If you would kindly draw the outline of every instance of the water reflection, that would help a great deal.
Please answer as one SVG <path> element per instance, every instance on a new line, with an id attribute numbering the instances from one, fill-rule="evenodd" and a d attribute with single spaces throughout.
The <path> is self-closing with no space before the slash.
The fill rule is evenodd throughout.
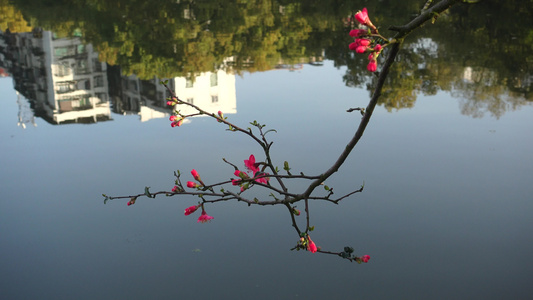
<path id="1" fill-rule="evenodd" d="M 84 45 L 79 38 L 57 39 L 51 32 L 36 29 L 28 33 L 8 33 L 1 35 L 5 42 L 2 53 L 4 65 L 13 78 L 14 87 L 21 95 L 30 100 L 31 106 L 35 114 L 52 124 L 77 123 L 92 123 L 110 120 L 111 116 L 110 104 L 108 100 L 108 89 L 106 65 L 98 60 L 98 55 L 90 45 Z"/>
<path id="2" fill-rule="evenodd" d="M 34 115 L 42 118 L 52 124 L 83 123 L 87 124 L 111 120 L 111 111 L 122 115 L 139 114 L 141 122 L 155 118 L 168 117 L 172 112 L 173 108 L 166 105 L 166 98 L 171 95 L 159 83 L 160 79 L 142 80 L 134 75 L 124 75 L 120 67 L 108 65 L 99 61 L 98 54 L 90 44 L 85 45 L 79 37 L 69 38 L 59 38 L 51 32 L 36 28 L 32 32 L 22 33 L 5 33 L 0 35 L 2 42 L 2 71 L 5 76 L 12 76 L 15 88 L 18 94 L 19 114 L 19 122 L 24 128 L 28 122 L 34 124 Z M 177 77 L 169 79 L 169 86 L 185 100 L 198 105 L 211 112 L 222 110 L 228 114 L 236 113 L 235 74 L 220 70 L 213 72 L 205 72 L 193 77 Z"/>
<path id="3" fill-rule="evenodd" d="M 73 66 L 76 73 L 91 67 L 91 72 L 97 72 L 97 56 L 101 62 L 119 66 L 124 74 L 134 74 L 142 79 L 188 77 L 222 70 L 228 73 L 236 73 L 272 70 L 281 65 L 294 66 L 295 64 L 320 62 L 325 59 L 334 61 L 337 67 L 348 66 L 343 80 L 347 86 L 372 88 L 372 79 L 365 70 L 366 57 L 350 52 L 347 47 L 348 42 L 346 16 L 361 5 L 348 2 L 331 2 L 285 1 L 259 0 L 252 3 L 209 1 L 194 2 L 184 1 L 160 1 L 147 5 L 144 1 L 76 1 L 67 7 L 59 2 L 39 1 L 21 1 L 3 2 L 2 9 L 5 13 L 0 22 L 3 31 L 22 32 L 38 26 L 56 32 L 58 36 L 67 37 L 82 35 L 84 42 L 92 44 L 94 49 L 85 48 L 78 42 L 76 48 L 58 49 L 58 55 L 72 56 L 83 50 L 90 59 L 85 64 Z M 434 95 L 439 91 L 447 91 L 462 99 L 461 109 L 464 114 L 476 117 L 489 114 L 499 119 L 506 111 L 532 104 L 533 65 L 529 59 L 533 51 L 529 30 L 532 11 L 528 10 L 515 12 L 515 8 L 523 6 L 517 1 L 484 0 L 482 5 L 457 5 L 451 14 L 441 16 L 437 22 L 406 41 L 401 54 L 390 75 L 380 103 L 390 111 L 413 107 L 419 95 Z M 422 4 L 416 0 L 409 0 L 403 5 L 387 5 L 387 1 L 364 3 L 384 27 L 401 24 Z M 108 100 L 98 98 L 96 89 L 89 99 L 80 94 L 76 99 L 62 99 L 63 109 L 105 105 Z M 140 110 L 126 98 L 121 100 L 125 112 Z M 106 119 L 106 112 L 98 112 L 77 119 Z M 63 82 L 62 91 L 80 87 L 70 82 Z M 151 86 L 148 92 L 156 95 L 161 91 Z M 91 90 L 98 82 L 94 75 L 91 80 Z M 516 16 L 511 23 L 504 18 L 511 15 Z M 141 100 L 141 95 L 132 97 Z"/>
<path id="4" fill-rule="evenodd" d="M 376 117 L 357 152 L 335 180 L 335 188 L 341 191 L 365 180 L 369 190 L 362 197 L 343 203 L 342 207 L 322 206 L 316 215 L 318 242 L 342 248 L 349 239 L 376 261 L 362 268 L 332 259 L 288 252 L 294 241 L 282 214 L 273 209 L 257 210 L 239 204 L 218 207 L 216 226 L 191 226 L 190 219 L 179 216 L 187 205 L 180 201 L 146 202 L 130 210 L 123 204 L 102 206 L 100 192 L 127 193 L 148 185 L 158 189 L 170 189 L 174 168 L 208 170 L 215 179 L 227 175 L 227 166 L 219 166 L 221 155 L 232 155 L 235 160 L 252 150 L 231 135 L 205 132 L 209 121 L 175 131 L 162 119 L 141 124 L 133 118 L 91 126 L 51 126 L 40 122 L 38 130 L 19 132 L 14 123 L 17 109 L 13 96 L 6 97 L 0 146 L 5 157 L 1 174 L 3 196 L 1 200 L 0 287 L 5 298 L 47 299 L 172 298 L 256 299 L 325 298 L 395 299 L 399 296 L 411 299 L 526 299 L 533 293 L 529 279 L 533 269 L 529 254 L 533 251 L 531 190 L 531 107 L 504 115 L 499 120 L 466 118 L 458 115 L 447 90 L 467 104 L 477 103 L 468 111 L 489 112 L 498 94 L 505 103 L 518 98 L 517 107 L 530 102 L 530 69 L 525 58 L 531 57 L 527 39 L 512 40 L 505 27 L 523 26 L 524 6 L 512 0 L 490 8 L 502 12 L 484 20 L 499 32 L 492 41 L 484 28 L 470 27 L 473 11 L 454 27 L 445 15 L 427 33 L 415 34 L 398 63 L 393 82 L 400 92 L 388 107 L 401 113 L 385 115 L 382 109 L 376 110 Z M 331 29 L 352 8 L 328 1 L 305 1 L 288 19 L 312 26 L 299 57 L 322 56 L 329 60 L 322 69 L 304 66 L 302 73 L 268 72 L 235 79 L 241 100 L 236 121 L 245 125 L 253 115 L 276 127 L 276 156 L 281 162 L 286 159 L 306 172 L 320 169 L 340 151 L 356 119 L 342 110 L 368 98 L 360 89 L 343 88 L 342 73 L 360 78 L 358 86 L 372 83 L 364 71 L 364 58 L 346 52 L 346 32 Z M 160 36 L 141 31 L 165 13 L 180 24 L 182 11 L 170 10 L 170 1 L 153 1 L 142 7 L 139 1 L 70 1 L 68 6 L 55 4 L 63 1 L 46 1 L 47 6 L 37 6 L 41 1 L 13 1 L 33 23 L 55 18 L 57 28 L 83 27 L 84 39 L 96 48 L 107 43 L 114 49 L 98 56 L 106 68 L 109 107 L 116 112 L 137 115 L 156 92 L 152 74 L 142 80 L 128 75 L 119 60 L 142 73 L 141 58 L 156 71 L 165 72 L 164 64 L 157 64 L 158 57 L 174 66 L 185 63 L 203 67 L 197 59 L 205 54 L 185 57 L 170 44 L 155 45 Z M 269 60 L 287 51 L 273 38 L 281 23 L 276 5 L 266 5 L 268 16 L 259 1 L 219 6 L 223 2 L 189 1 L 196 19 L 187 19 L 195 26 L 209 18 L 219 23 L 208 31 L 190 31 L 198 36 L 175 44 L 177 50 L 192 40 L 192 50 L 203 49 L 200 40 L 214 34 L 218 43 L 243 56 L 227 66 L 236 71 L 256 70 L 262 55 Z M 391 24 L 407 16 L 414 1 L 369 1 L 369 9 Z M 32 109 L 21 93 L 20 120 L 32 127 Z M 154 116 L 163 111 L 162 103 L 149 105 Z M 206 64 L 205 75 L 221 65 Z M 3 90 L 11 89 L 9 80 L 2 79 Z M 211 74 L 202 85 L 210 88 Z M 272 26 L 262 29 L 259 19 Z M 202 12 L 198 5 L 213 5 Z M 280 39 L 293 32 L 280 31 Z M 10 32 L 23 33 L 20 25 Z M 408 112 L 402 104 L 416 106 Z M 502 113 L 514 107 L 503 105 Z M 8 53 L 3 43 L 0 53 Z M 2 74 L 12 74 L 6 66 Z"/>

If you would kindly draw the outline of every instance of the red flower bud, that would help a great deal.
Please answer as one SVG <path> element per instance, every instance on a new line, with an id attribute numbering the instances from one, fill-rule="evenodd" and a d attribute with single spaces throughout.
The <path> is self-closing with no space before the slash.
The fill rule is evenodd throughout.
<path id="1" fill-rule="evenodd" d="M 369 20 L 368 13 L 366 8 L 362 8 L 364 9 L 362 11 L 358 11 L 355 15 L 355 19 L 360 23 L 363 25 L 366 25 L 368 20 Z"/>
<path id="2" fill-rule="evenodd" d="M 371 60 L 367 66 L 367 70 L 371 72 L 375 72 L 377 69 L 377 64 L 376 60 Z"/>
<path id="3" fill-rule="evenodd" d="M 186 208 L 184 212 L 185 215 L 187 216 L 193 213 L 197 210 L 199 206 L 193 206 Z"/>
<path id="4" fill-rule="evenodd" d="M 180 119 L 180 120 L 172 122 L 171 125 L 171 127 L 174 127 L 178 126 L 178 127 L 182 125 L 183 121 L 183 119 Z"/>
<path id="5" fill-rule="evenodd" d="M 363 36 L 367 34 L 367 30 L 361 29 L 354 29 L 349 32 L 349 34 L 350 36 L 355 37 L 359 37 Z"/>
<path id="6" fill-rule="evenodd" d="M 197 184 L 191 181 L 188 181 L 187 183 L 187 187 L 192 188 L 196 188 L 197 186 Z"/>
<path id="7" fill-rule="evenodd" d="M 312 253 L 318 252 L 316 251 L 318 250 L 316 245 L 311 239 L 309 235 L 307 236 L 308 240 L 307 250 L 311 252 Z"/>
<path id="8" fill-rule="evenodd" d="M 200 181 L 201 179 L 198 173 L 194 168 L 191 172 L 191 173 L 195 180 Z"/>

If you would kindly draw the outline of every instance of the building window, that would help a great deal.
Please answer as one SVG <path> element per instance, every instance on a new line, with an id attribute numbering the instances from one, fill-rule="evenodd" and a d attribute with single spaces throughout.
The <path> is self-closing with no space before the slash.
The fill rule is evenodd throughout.
<path id="1" fill-rule="evenodd" d="M 86 79 L 88 80 L 82 81 L 82 84 L 85 90 L 90 90 L 91 88 L 91 84 L 90 80 Z"/>
<path id="2" fill-rule="evenodd" d="M 77 90 L 76 89 L 76 87 L 75 82 L 59 82 L 55 84 L 56 88 L 56 92 L 60 94 L 61 93 L 65 93 L 73 91 Z"/>
<path id="3" fill-rule="evenodd" d="M 94 66 L 93 68 L 94 72 L 102 72 L 102 64 L 99 60 L 98 58 L 93 58 L 93 66 Z"/>
<path id="4" fill-rule="evenodd" d="M 76 63 L 74 73 L 77 75 L 86 74 L 90 73 L 90 70 L 87 61 L 82 59 L 83 60 L 77 60 Z"/>
<path id="5" fill-rule="evenodd" d="M 131 90 L 138 91 L 138 85 L 136 80 L 130 80 L 130 84 L 129 82 L 130 88 Z"/>
<path id="6" fill-rule="evenodd" d="M 186 88 L 192 88 L 193 86 L 193 81 L 190 79 L 186 79 Z"/>
<path id="7" fill-rule="evenodd" d="M 218 85 L 218 78 L 217 73 L 212 73 L 210 76 L 210 86 L 213 87 Z"/>
<path id="8" fill-rule="evenodd" d="M 192 98 L 187 98 L 186 102 L 192 104 L 194 104 L 194 99 Z"/>
<path id="9" fill-rule="evenodd" d="M 218 95 L 212 95 L 211 97 L 212 103 L 217 103 L 218 101 Z"/>
<path id="10" fill-rule="evenodd" d="M 64 61 L 56 65 L 56 69 L 57 73 L 56 76 L 61 77 L 71 75 L 71 69 L 69 64 L 68 61 Z"/>
<path id="11" fill-rule="evenodd" d="M 94 79 L 94 87 L 103 87 L 104 85 L 104 81 L 103 76 L 95 76 Z"/>
<path id="12" fill-rule="evenodd" d="M 77 45 L 77 54 L 82 54 L 86 52 L 86 48 L 85 45 L 81 44 L 79 45 Z"/>
<path id="13" fill-rule="evenodd" d="M 58 47 L 54 48 L 54 56 L 59 59 L 60 59 L 67 56 L 71 56 L 75 55 L 75 48 L 73 47 Z"/>

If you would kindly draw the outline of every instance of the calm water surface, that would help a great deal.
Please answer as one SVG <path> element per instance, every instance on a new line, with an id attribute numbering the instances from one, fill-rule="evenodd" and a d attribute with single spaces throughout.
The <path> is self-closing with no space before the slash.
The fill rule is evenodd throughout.
<path id="1" fill-rule="evenodd" d="M 51 125 L 37 117 L 35 127 L 17 127 L 18 100 L 9 77 L 0 81 L 3 98 L 1 124 L 2 172 L 1 231 L 1 289 L 5 299 L 144 298 L 288 299 L 301 297 L 320 298 L 354 297 L 363 299 L 418 298 L 446 299 L 455 298 L 524 298 L 532 292 L 529 280 L 533 266 L 528 257 L 533 249 L 531 187 L 532 162 L 530 151 L 533 143 L 530 137 L 532 107 L 528 106 L 497 119 L 489 117 L 475 119 L 459 114 L 459 100 L 445 93 L 419 99 L 415 108 L 392 113 L 378 109 L 361 144 L 329 185 L 345 192 L 365 181 L 366 191 L 337 205 L 313 204 L 314 241 L 326 248 L 337 249 L 347 245 L 372 256 L 370 264 L 358 265 L 328 256 L 289 251 L 296 239 L 284 210 L 276 207 L 256 208 L 238 204 L 211 205 L 209 212 L 216 220 L 199 226 L 194 219 L 181 214 L 195 199 L 162 198 L 138 201 L 132 208 L 117 200 L 104 205 L 99 194 L 130 194 L 140 192 L 146 184 L 154 190 L 172 188 L 172 171 L 198 169 L 206 180 L 224 178 L 231 171 L 219 160 L 223 156 L 236 162 L 259 150 L 250 142 L 219 129 L 208 119 L 197 118 L 180 128 L 171 129 L 165 117 L 142 122 L 138 116 L 112 115 L 113 121 L 91 124 Z M 236 77 L 237 113 L 228 116 L 239 124 L 253 119 L 264 120 L 277 129 L 274 155 L 279 161 L 290 160 L 293 168 L 309 172 L 327 167 L 346 142 L 360 117 L 344 112 L 347 107 L 362 105 L 368 97 L 365 91 L 344 87 L 339 79 L 343 73 L 328 63 L 322 68 L 305 67 L 298 72 L 274 71 Z"/>

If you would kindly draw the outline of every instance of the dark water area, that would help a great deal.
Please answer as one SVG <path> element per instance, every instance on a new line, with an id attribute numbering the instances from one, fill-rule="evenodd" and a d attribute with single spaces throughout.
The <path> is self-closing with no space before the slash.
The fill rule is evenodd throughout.
<path id="1" fill-rule="evenodd" d="M 212 112 L 223 111 L 230 121 L 245 127 L 254 119 L 274 129 L 272 156 L 279 168 L 288 160 L 294 173 L 319 174 L 331 166 L 353 134 L 360 120 L 359 112 L 346 113 L 349 108 L 366 106 L 376 80 L 366 69 L 367 57 L 349 51 L 349 15 L 365 6 L 383 35 L 392 36 L 385 28 L 406 23 L 426 1 L 234 1 L 0 1 L 0 151 L 2 155 L 0 173 L 0 299 L 459 299 L 528 299 L 532 297 L 533 218 L 532 95 L 533 31 L 531 1 L 481 1 L 477 4 L 459 5 L 408 37 L 386 83 L 381 100 L 359 145 L 328 183 L 339 196 L 365 185 L 364 191 L 335 204 L 311 200 L 312 239 L 325 250 L 338 251 L 349 245 L 359 254 L 372 256 L 367 264 L 351 263 L 332 255 L 290 250 L 299 240 L 284 206 L 256 207 L 237 202 L 216 203 L 206 208 L 214 219 L 208 224 L 197 224 L 198 214 L 184 217 L 183 210 L 199 201 L 194 197 L 140 198 L 130 207 L 125 199 L 104 202 L 101 194 L 126 195 L 173 188 L 173 172 L 179 169 L 187 178 L 191 169 L 197 169 L 207 183 L 230 179 L 234 171 L 221 158 L 239 164 L 251 154 L 264 159 L 260 148 L 244 136 L 229 132 L 208 117 L 191 117 L 180 127 L 172 128 L 168 119 L 173 109 L 165 104 L 168 93 L 158 81 L 165 79 L 180 97 Z M 252 197 L 268 198 L 268 193 L 255 188 L 249 191 Z M 301 181 L 290 187 L 299 192 L 306 187 Z M 303 213 L 297 222 L 305 224 Z"/>

